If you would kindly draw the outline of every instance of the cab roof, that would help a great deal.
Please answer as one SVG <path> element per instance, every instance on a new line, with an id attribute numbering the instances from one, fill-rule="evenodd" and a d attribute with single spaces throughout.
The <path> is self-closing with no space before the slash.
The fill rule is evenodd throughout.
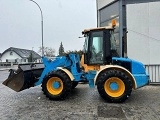
<path id="1" fill-rule="evenodd" d="M 102 30 L 106 29 L 113 30 L 114 28 L 110 26 L 106 26 L 104 27 L 92 28 L 88 29 L 84 29 L 82 32 L 82 34 L 88 33 L 88 32 L 96 30 Z"/>

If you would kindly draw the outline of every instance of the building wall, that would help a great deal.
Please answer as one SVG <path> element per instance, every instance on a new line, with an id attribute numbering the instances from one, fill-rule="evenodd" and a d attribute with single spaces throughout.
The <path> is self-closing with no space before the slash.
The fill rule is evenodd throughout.
<path id="1" fill-rule="evenodd" d="M 100 9 L 107 5 L 108 4 L 116 0 L 97 0 L 97 8 Z"/>
<path id="2" fill-rule="evenodd" d="M 127 5 L 127 32 L 128 30 L 127 39 L 127 51 L 128 57 L 138 60 L 144 63 L 145 64 L 160 64 L 160 57 L 159 53 L 160 47 L 160 27 L 159 23 L 160 19 L 160 2 L 147 2 L 149 3 L 130 4 Z"/>
<path id="3" fill-rule="evenodd" d="M 111 26 L 111 22 L 113 19 L 116 20 L 116 26 L 114 32 L 114 34 L 116 42 L 116 46 L 118 54 L 121 56 L 121 46 L 120 48 L 121 44 L 120 31 L 119 24 L 120 20 L 119 19 L 119 1 L 111 0 L 110 1 L 106 0 L 102 0 L 98 1 L 100 0 L 96 1 L 99 3 L 97 3 L 98 7 L 98 26 Z M 109 5 L 109 6 L 107 5 L 108 3 Z"/>
<path id="4" fill-rule="evenodd" d="M 119 36 L 120 39 L 124 41 L 124 45 L 124 49 L 122 49 L 122 55 L 124 52 L 124 56 L 128 56 L 129 58 L 134 59 L 140 61 L 145 64 L 146 70 L 146 71 L 150 76 L 151 84 L 152 82 L 159 83 L 160 83 L 160 57 L 159 53 L 160 45 L 160 27 L 159 23 L 160 19 L 160 0 L 109 0 L 97 0 L 97 11 L 98 15 L 97 16 L 98 26 L 101 26 L 101 18 L 100 11 L 106 8 L 106 9 L 110 7 L 113 3 L 118 2 L 119 2 L 119 31 L 120 35 Z M 107 15 L 108 12 L 105 12 L 103 16 Z M 120 45 L 120 47 L 123 46 L 123 45 Z"/>
<path id="5" fill-rule="evenodd" d="M 5 53 L 4 53 L 1 58 L 2 62 L 6 62 L 6 58 L 7 59 L 10 61 L 15 62 L 15 59 L 18 59 L 16 58 L 20 59 L 22 58 L 13 51 L 11 51 L 13 52 L 9 51 Z"/>
<path id="6" fill-rule="evenodd" d="M 13 63 L 15 62 L 20 63 L 27 63 L 28 61 L 28 59 L 22 59 L 18 54 L 13 51 L 7 51 L 9 52 L 5 52 L 1 57 L 1 62 L 8 62 L 6 61 L 10 62 L 14 62 Z"/>
<path id="7" fill-rule="evenodd" d="M 38 63 L 42 63 L 42 59 L 40 58 L 41 59 L 37 59 L 33 62 Z"/>
<path id="8" fill-rule="evenodd" d="M 108 16 L 115 15 L 115 13 L 117 13 L 117 8 L 118 6 L 119 5 L 114 6 L 115 2 L 116 4 L 120 1 L 122 2 L 118 5 L 126 3 L 126 10 L 122 11 L 122 8 L 119 8 L 119 14 L 117 14 L 117 18 L 119 30 L 119 32 L 117 28 L 116 35 L 116 37 L 117 41 L 119 36 L 119 42 L 123 41 L 121 40 L 122 38 L 125 34 L 123 30 L 125 26 L 122 22 L 126 23 L 126 26 L 128 32 L 127 35 L 127 40 L 125 43 L 124 50 L 124 54 L 130 58 L 138 60 L 144 63 L 145 64 L 159 64 L 160 62 L 160 56 L 157 55 L 160 47 L 160 27 L 159 23 L 160 19 L 160 0 L 132 0 L 128 1 L 122 0 L 97 0 L 98 20 L 98 26 L 105 26 L 109 21 Z M 118 46 L 117 44 L 117 50 L 118 48 L 121 53 L 122 47 L 121 49 L 122 45 L 120 42 Z M 106 20 L 103 19 L 105 18 Z"/>
<path id="9" fill-rule="evenodd" d="M 100 16 L 101 18 L 100 12 L 102 8 L 107 7 L 105 6 L 113 2 L 114 1 L 116 0 L 96 0 L 97 4 L 97 25 L 99 26 L 103 26 L 101 25 L 100 24 L 101 20 L 100 22 Z M 105 24 L 105 23 L 104 22 L 104 24 Z"/>

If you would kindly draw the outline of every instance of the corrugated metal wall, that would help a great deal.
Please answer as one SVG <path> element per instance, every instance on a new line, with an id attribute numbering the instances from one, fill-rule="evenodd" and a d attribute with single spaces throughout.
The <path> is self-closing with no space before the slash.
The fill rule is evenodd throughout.
<path id="1" fill-rule="evenodd" d="M 156 84 L 160 84 L 160 65 L 145 65 L 146 71 L 150 76 L 151 84 L 155 84 L 154 83 Z"/>

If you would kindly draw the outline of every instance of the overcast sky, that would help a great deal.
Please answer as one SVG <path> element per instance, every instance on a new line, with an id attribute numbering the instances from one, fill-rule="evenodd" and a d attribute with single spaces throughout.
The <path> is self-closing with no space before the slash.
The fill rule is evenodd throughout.
<path id="1" fill-rule="evenodd" d="M 70 50 L 79 50 L 83 48 L 84 39 L 77 38 L 82 35 L 81 33 L 83 29 L 96 27 L 96 0 L 35 0 L 41 8 L 43 13 L 44 41 L 44 46 L 51 47 L 55 49 L 57 54 L 61 41 L 62 41 L 65 51 Z M 40 11 L 37 5 L 29 0 L 0 0 L 0 53 L 4 52 L 7 48 L 12 47 L 22 48 L 27 49 L 32 49 L 37 52 L 39 47 L 41 46 L 42 37 L 41 36 L 41 16 Z"/>

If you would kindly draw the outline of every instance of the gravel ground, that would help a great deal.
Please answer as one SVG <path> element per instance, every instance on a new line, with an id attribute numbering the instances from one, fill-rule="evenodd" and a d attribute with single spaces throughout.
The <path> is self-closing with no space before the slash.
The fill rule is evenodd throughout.
<path id="1" fill-rule="evenodd" d="M 39 86 L 22 91 L 18 93 L 12 90 L 1 84 L 0 85 L 0 120 L 120 120 L 118 119 L 127 120 L 160 120 L 160 86 L 153 86 L 149 85 L 139 89 L 133 91 L 131 97 L 123 103 L 119 104 L 108 103 L 103 100 L 99 95 L 96 88 L 89 88 L 87 84 L 80 84 L 72 91 L 70 96 L 66 100 L 60 101 L 52 101 L 46 98 L 42 91 L 40 86 Z M 0 71 L 0 84 L 6 79 L 8 75 L 8 71 Z"/>

